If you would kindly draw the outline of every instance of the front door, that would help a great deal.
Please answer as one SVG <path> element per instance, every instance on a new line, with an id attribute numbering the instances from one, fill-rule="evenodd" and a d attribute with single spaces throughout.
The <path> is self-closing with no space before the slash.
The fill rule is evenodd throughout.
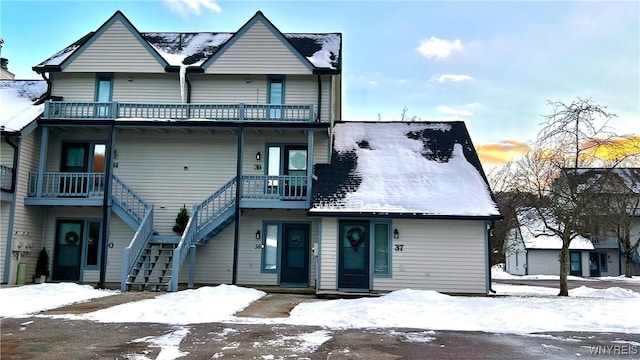
<path id="1" fill-rule="evenodd" d="M 344 290 L 369 291 L 369 222 L 365 221 L 340 221 L 339 230 L 339 251 L 338 288 Z"/>
<path id="2" fill-rule="evenodd" d="M 57 228 L 52 271 L 52 280 L 61 281 L 80 281 L 80 276 L 82 255 L 83 221 L 69 220 L 62 220 L 57 222 Z"/>
<path id="3" fill-rule="evenodd" d="M 308 286 L 309 280 L 309 224 L 282 224 L 283 234 L 283 242 L 281 258 L 281 266 L 280 281 L 281 285 L 291 284 L 296 285 Z"/>
<path id="4" fill-rule="evenodd" d="M 599 253 L 595 252 L 590 252 L 589 255 L 589 263 L 590 277 L 598 277 L 601 275 L 600 272 L 600 258 Z"/>

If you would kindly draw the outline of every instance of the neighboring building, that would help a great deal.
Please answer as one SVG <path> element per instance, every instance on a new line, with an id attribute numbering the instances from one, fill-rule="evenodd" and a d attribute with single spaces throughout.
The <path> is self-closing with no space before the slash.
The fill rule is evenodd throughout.
<path id="1" fill-rule="evenodd" d="M 291 286 L 344 291 L 381 291 L 407 287 L 470 293 L 486 293 L 489 288 L 488 239 L 491 222 L 500 217 L 464 123 L 369 124 L 341 123 L 341 33 L 282 34 L 260 11 L 234 33 L 140 33 L 121 12 L 117 12 L 101 26 L 32 69 L 51 80 L 38 128 L 22 139 L 12 234 L 28 233 L 50 252 L 51 281 L 119 282 L 123 291 L 135 286 L 176 290 L 179 283 Z M 387 172 L 389 202 L 363 198 L 373 209 L 356 202 L 331 202 L 373 193 L 366 180 L 353 174 L 385 169 L 376 165 L 376 158 L 389 164 L 407 161 L 407 150 L 418 167 L 414 175 L 394 186 L 395 173 Z M 363 257 L 351 257 L 337 250 L 337 237 L 358 237 L 352 251 Z M 349 147 L 350 132 L 372 131 L 376 138 L 364 137 L 355 144 L 371 147 L 365 152 Z M 173 231 L 178 213 L 184 206 L 190 218 L 182 235 Z M 440 206 L 410 204 L 407 199 L 438 199 Z M 388 131 L 399 145 L 379 144 L 376 139 Z M 361 272 L 348 283 L 336 281 L 358 266 Z M 335 182 L 346 177 L 350 183 L 346 188 Z M 345 169 L 344 157 L 352 159 L 351 169 Z M 325 176 L 335 171 L 340 177 Z M 334 187 L 335 197 L 326 191 Z"/>
<path id="2" fill-rule="evenodd" d="M 509 230 L 505 243 L 505 252 L 506 258 L 505 271 L 513 275 L 560 275 L 560 252 L 562 248 L 562 238 L 545 230 L 545 227 L 541 220 L 532 220 L 520 211 L 517 219 L 518 227 Z M 570 255 L 570 275 L 585 277 L 592 276 L 600 276 L 600 272 L 596 273 L 594 271 L 601 268 L 600 264 L 601 258 L 594 250 L 592 242 L 578 234 L 571 242 L 569 247 Z M 603 268 L 617 267 L 616 259 L 604 259 Z"/>
<path id="3" fill-rule="evenodd" d="M 11 80 L 15 78 L 15 75 L 8 70 L 8 59 L 4 58 L 0 56 L 0 80 Z M 4 40 L 0 38 L 0 55 L 4 42 Z"/>
<path id="4" fill-rule="evenodd" d="M 34 264 L 38 249 L 31 245 L 40 245 L 39 233 L 13 232 L 14 223 L 13 218 L 15 206 L 21 199 L 16 198 L 16 189 L 21 186 L 26 188 L 26 183 L 19 183 L 16 176 L 21 166 L 28 160 L 26 156 L 20 157 L 20 149 L 24 148 L 29 151 L 29 143 L 33 137 L 32 133 L 37 127 L 36 119 L 42 112 L 44 105 L 33 105 L 36 101 L 46 90 L 46 81 L 20 80 L 0 80 L 0 191 L 0 281 L 4 283 L 16 281 L 18 263 Z"/>

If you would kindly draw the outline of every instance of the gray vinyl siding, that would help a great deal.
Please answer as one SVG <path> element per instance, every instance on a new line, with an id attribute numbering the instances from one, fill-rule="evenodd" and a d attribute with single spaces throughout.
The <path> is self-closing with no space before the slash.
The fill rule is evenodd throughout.
<path id="1" fill-rule="evenodd" d="M 120 20 L 116 21 L 97 38 L 66 66 L 63 71 L 68 72 L 132 72 L 147 73 L 152 72 L 159 73 L 163 73 L 164 69 L 152 54 L 134 36 L 125 26 Z"/>
<path id="2" fill-rule="evenodd" d="M 337 289 L 337 273 L 338 269 L 337 254 L 338 221 L 334 218 L 322 218 L 322 231 L 319 244 L 320 250 L 319 262 L 320 266 L 320 277 L 317 288 L 320 290 L 333 290 Z"/>
<path id="3" fill-rule="evenodd" d="M 125 103 L 181 103 L 180 83 L 178 73 L 172 74 L 116 73 L 114 77 L 112 100 Z M 62 96 L 64 101 L 91 102 L 95 100 L 96 73 L 52 73 L 52 96 Z"/>
<path id="4" fill-rule="evenodd" d="M 202 133 L 185 134 L 177 131 L 162 133 L 155 130 L 147 130 L 141 134 L 130 131 L 116 134 L 116 142 L 117 158 L 113 160 L 119 165 L 113 172 L 134 191 L 147 201 L 155 205 L 154 215 L 154 229 L 162 235 L 175 235 L 171 229 L 174 224 L 177 213 L 185 204 L 190 213 L 192 205 L 198 204 L 236 176 L 236 136 L 227 131 L 217 132 L 213 135 Z"/>
<path id="5" fill-rule="evenodd" d="M 117 102 L 128 103 L 157 103 L 178 104 L 182 103 L 180 88 L 179 74 L 175 73 L 161 74 L 141 74 L 119 73 L 114 75 L 113 93 L 112 100 Z"/>
<path id="6" fill-rule="evenodd" d="M 297 57 L 293 54 L 291 50 L 267 28 L 262 21 L 258 21 L 245 32 L 212 63 L 205 69 L 205 73 L 228 74 L 310 74 L 311 70 Z"/>
<path id="7" fill-rule="evenodd" d="M 389 291 L 406 288 L 458 293 L 486 293 L 487 257 L 486 251 L 485 226 L 484 221 L 422 220 L 394 219 L 392 227 L 399 229 L 400 239 L 393 239 L 393 245 L 403 244 L 403 251 L 392 251 L 392 278 L 373 278 L 373 290 Z"/>
<path id="8" fill-rule="evenodd" d="M 35 272 L 35 266 L 38 254 L 38 250 L 44 245 L 42 224 L 44 211 L 39 207 L 26 207 L 23 200 L 27 195 L 28 173 L 34 169 L 37 169 L 39 156 L 40 131 L 39 129 L 20 139 L 20 155 L 17 175 L 19 180 L 16 185 L 16 198 L 13 231 L 19 233 L 18 237 L 14 236 L 13 241 L 21 237 L 32 241 L 33 250 L 22 257 L 20 262 L 27 264 L 27 281 L 29 281 Z M 9 279 L 10 283 L 15 283 L 16 277 L 17 259 L 12 258 L 11 273 Z M 48 248 L 49 254 L 52 250 Z"/>
<path id="9" fill-rule="evenodd" d="M 0 283 L 3 281 L 4 277 L 5 257 L 7 245 L 8 233 L 9 215 L 11 207 L 11 203 L 3 201 L 0 204 Z"/>
<path id="10" fill-rule="evenodd" d="M 90 102 L 94 101 L 95 97 L 96 76 L 95 73 L 52 73 L 51 76 L 52 83 L 51 92 L 53 96 L 62 96 L 64 101 L 79 102 Z"/>
<path id="11" fill-rule="evenodd" d="M 527 254 L 528 260 L 528 274 L 533 275 L 538 275 L 542 274 L 547 275 L 559 275 L 559 268 L 560 270 L 559 260 L 560 250 L 529 249 Z"/>
<path id="12" fill-rule="evenodd" d="M 9 167 L 13 167 L 13 159 L 14 149 L 8 144 L 4 138 L 0 141 L 0 165 L 9 166 Z"/>
<path id="13" fill-rule="evenodd" d="M 263 241 L 254 239 L 257 230 L 262 230 L 263 221 L 288 222 L 298 222 L 309 223 L 311 232 L 309 248 L 310 254 L 309 285 L 314 286 L 316 270 L 315 261 L 311 252 L 311 247 L 317 236 L 317 223 L 306 216 L 306 211 L 266 210 L 255 210 L 245 209 L 241 217 L 240 224 L 237 282 L 241 285 L 277 285 L 278 275 L 274 273 L 261 273 L 262 250 L 255 247 Z M 200 284 L 212 284 L 231 283 L 232 279 L 234 226 L 233 222 L 222 232 L 203 245 L 196 246 L 196 262 L 194 282 Z M 188 279 L 189 259 L 188 257 L 180 272 L 180 282 L 185 283 Z"/>
<path id="14" fill-rule="evenodd" d="M 277 285 L 277 274 L 273 273 L 261 273 L 261 269 L 262 249 L 256 249 L 256 245 L 262 244 L 262 240 L 256 240 L 255 235 L 257 230 L 262 230 L 263 221 L 284 222 L 295 222 L 308 223 L 310 227 L 309 246 L 309 285 L 312 286 L 315 280 L 315 262 L 311 253 L 311 247 L 314 241 L 317 237 L 317 224 L 311 219 L 307 217 L 305 210 L 290 210 L 292 211 L 274 209 L 272 210 L 250 210 L 246 209 L 241 217 L 240 224 L 240 239 L 238 269 L 238 283 L 248 285 Z"/>
<path id="15" fill-rule="evenodd" d="M 112 212 L 110 216 L 109 243 L 114 243 L 114 247 L 108 248 L 107 258 L 106 281 L 119 283 L 121 281 L 122 271 L 123 252 L 125 247 L 129 246 L 134 236 L 135 232 L 115 214 Z M 99 272 L 95 271 L 85 271 L 84 276 L 84 281 L 98 281 Z"/>
<path id="16" fill-rule="evenodd" d="M 232 280 L 233 254 L 234 223 L 231 223 L 227 228 L 204 244 L 196 246 L 196 261 L 194 277 L 195 284 L 230 284 Z M 181 269 L 179 279 L 179 283 L 186 283 L 188 280 L 190 261 L 190 253 Z"/>
<path id="17" fill-rule="evenodd" d="M 308 145 L 308 139 L 304 132 L 296 130 L 288 130 L 282 135 L 275 130 L 258 130 L 258 134 L 250 130 L 246 130 L 244 138 L 243 159 L 243 175 L 261 175 L 266 174 L 267 168 L 267 152 L 266 148 L 267 144 L 293 144 Z M 328 163 L 328 137 L 326 131 L 314 132 L 314 154 L 313 163 Z M 259 150 L 261 154 L 261 161 L 256 161 L 256 154 Z M 255 165 L 261 165 L 261 169 L 257 170 Z"/>
<path id="18" fill-rule="evenodd" d="M 191 99 L 192 103 L 234 104 L 242 103 L 251 104 L 265 104 L 267 100 L 267 84 L 266 75 L 212 75 L 190 74 L 188 76 L 192 86 L 192 94 Z"/>

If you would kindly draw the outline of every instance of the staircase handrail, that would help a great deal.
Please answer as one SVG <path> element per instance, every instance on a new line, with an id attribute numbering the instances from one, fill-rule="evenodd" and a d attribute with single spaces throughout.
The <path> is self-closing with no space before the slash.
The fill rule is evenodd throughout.
<path id="1" fill-rule="evenodd" d="M 189 219 L 179 243 L 173 251 L 172 276 L 168 287 L 168 291 L 177 291 L 178 281 L 180 268 L 184 263 L 191 247 L 193 245 L 197 242 L 196 236 L 197 232 L 197 221 L 198 207 L 196 204 L 192 209 L 192 214 Z"/>
<path id="2" fill-rule="evenodd" d="M 146 246 L 153 233 L 153 205 L 149 204 L 149 207 L 142 220 L 128 247 L 124 248 L 123 253 L 123 262 L 121 288 L 122 291 L 126 291 L 126 285 L 127 279 L 138 259 L 141 253 Z"/>
<path id="3" fill-rule="evenodd" d="M 237 178 L 235 177 L 228 182 L 197 206 L 198 211 L 197 226 L 197 232 L 199 232 L 206 226 L 216 219 L 223 212 L 231 207 L 235 204 L 235 200 L 237 188 Z"/>
<path id="4" fill-rule="evenodd" d="M 114 202 L 124 210 L 131 215 L 132 218 L 136 220 L 136 222 L 141 223 L 149 210 L 152 206 L 151 204 L 146 202 L 143 198 L 131 189 L 120 179 L 114 175 L 112 177 L 112 198 Z"/>

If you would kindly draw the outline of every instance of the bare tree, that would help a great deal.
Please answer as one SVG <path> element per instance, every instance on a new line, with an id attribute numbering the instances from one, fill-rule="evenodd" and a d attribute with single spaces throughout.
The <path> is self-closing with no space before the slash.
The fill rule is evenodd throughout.
<path id="1" fill-rule="evenodd" d="M 594 166 L 603 166 L 604 162 L 598 156 L 598 150 L 611 145 L 611 139 L 616 137 L 609 129 L 607 123 L 615 115 L 606 111 L 606 107 L 595 104 L 590 100 L 578 99 L 568 104 L 561 102 L 548 102 L 553 108 L 552 114 L 547 116 L 532 151 L 516 163 L 514 176 L 512 180 L 512 189 L 528 199 L 528 204 L 520 208 L 529 221 L 541 222 L 544 226 L 544 235 L 555 235 L 563 241 L 560 256 L 560 287 L 559 296 L 568 296 L 569 248 L 571 241 L 578 236 L 584 221 L 584 211 L 593 200 L 593 189 L 578 170 L 582 167 Z"/>

